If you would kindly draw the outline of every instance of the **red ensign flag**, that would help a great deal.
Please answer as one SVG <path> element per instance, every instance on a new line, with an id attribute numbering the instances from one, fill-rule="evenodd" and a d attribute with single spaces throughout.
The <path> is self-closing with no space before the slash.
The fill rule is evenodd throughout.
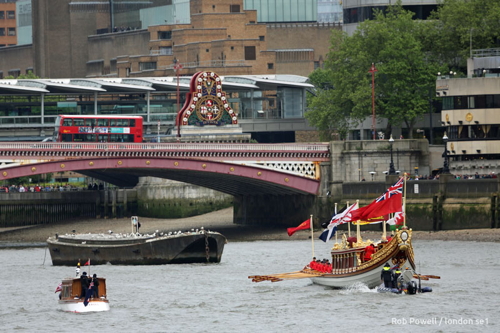
<path id="1" fill-rule="evenodd" d="M 287 228 L 287 232 L 289 236 L 292 236 L 296 231 L 301 230 L 310 229 L 310 219 L 307 220 L 301 223 L 298 227 L 292 228 Z"/>

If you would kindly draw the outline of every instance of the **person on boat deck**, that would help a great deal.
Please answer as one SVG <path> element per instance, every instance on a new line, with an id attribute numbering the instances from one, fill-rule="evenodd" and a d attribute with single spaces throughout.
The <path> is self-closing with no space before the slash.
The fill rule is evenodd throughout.
<path id="1" fill-rule="evenodd" d="M 401 269 L 398 265 L 395 269 L 394 267 L 393 282 L 392 287 L 395 288 L 399 288 L 398 283 L 398 279 L 401 274 Z"/>
<path id="2" fill-rule="evenodd" d="M 89 285 L 91 281 L 92 280 L 88 278 L 87 273 L 88 272 L 83 272 L 80 278 L 81 284 L 81 297 L 85 297 L 86 291 L 89 287 Z"/>
<path id="3" fill-rule="evenodd" d="M 381 273 L 381 281 L 382 279 L 384 283 L 384 287 L 389 288 L 393 287 L 392 286 L 393 278 L 393 272 L 391 269 L 390 265 L 387 263 L 386 263 L 383 268 L 382 272 Z"/>
<path id="4" fill-rule="evenodd" d="M 375 252 L 375 248 L 374 244 L 371 244 L 365 248 L 364 261 L 368 261 L 371 260 L 372 256 Z"/>
<path id="5" fill-rule="evenodd" d="M 93 284 L 92 288 L 93 292 L 92 294 L 94 298 L 98 298 L 98 291 L 99 281 L 96 274 L 94 272 L 92 280 Z"/>
<path id="6" fill-rule="evenodd" d="M 314 269 L 316 261 L 316 257 L 313 257 L 312 261 L 309 263 L 309 267 L 312 269 Z"/>

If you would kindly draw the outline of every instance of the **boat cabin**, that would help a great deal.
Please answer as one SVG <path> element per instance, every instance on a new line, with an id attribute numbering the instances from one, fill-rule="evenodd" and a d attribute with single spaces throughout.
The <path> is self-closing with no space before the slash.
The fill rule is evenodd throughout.
<path id="1" fill-rule="evenodd" d="M 61 300 L 68 299 L 81 298 L 82 292 L 81 278 L 67 278 L 62 281 L 62 288 L 60 296 Z M 99 284 L 98 289 L 98 297 L 106 297 L 106 279 L 104 278 L 98 277 Z"/>

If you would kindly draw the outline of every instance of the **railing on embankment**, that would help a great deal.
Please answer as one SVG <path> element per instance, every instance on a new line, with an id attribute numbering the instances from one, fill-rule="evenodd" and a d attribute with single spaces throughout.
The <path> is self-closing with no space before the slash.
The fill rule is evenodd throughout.
<path id="1" fill-rule="evenodd" d="M 74 219 L 108 217 L 122 217 L 135 215 L 137 211 L 137 198 L 136 191 L 132 189 L 121 189 L 117 190 L 106 190 L 94 191 L 88 190 L 76 191 L 48 192 L 0 193 L 0 227 L 7 227 L 49 224 Z"/>
<path id="2" fill-rule="evenodd" d="M 429 180 L 407 181 L 406 192 L 406 206 L 407 224 L 414 229 L 430 231 L 483 228 L 500 228 L 500 182 L 499 178 L 473 179 L 466 179 L 458 180 L 450 178 L 441 180 Z M 352 204 L 359 199 L 361 207 L 370 203 L 384 192 L 393 182 L 378 182 L 366 181 L 362 182 L 342 183 L 342 199 L 331 199 L 343 203 L 348 202 Z M 382 224 L 361 227 L 366 230 L 377 230 L 382 229 Z"/>

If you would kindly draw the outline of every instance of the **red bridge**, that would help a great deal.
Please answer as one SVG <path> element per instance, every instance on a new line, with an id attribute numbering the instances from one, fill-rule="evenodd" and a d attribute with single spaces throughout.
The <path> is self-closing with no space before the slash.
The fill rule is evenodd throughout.
<path id="1" fill-rule="evenodd" d="M 70 142 L 58 143 L 50 142 L 42 143 L 18 142 L 16 143 L 0 143 L 0 179 L 4 180 L 18 177 L 65 171 L 73 171 L 108 182 L 121 187 L 135 186 L 138 182 L 139 177 L 146 176 L 170 179 L 197 185 L 233 195 L 260 195 L 317 194 L 320 186 L 320 163 L 330 161 L 329 143 L 258 144 L 184 143 L 82 143 Z"/>

